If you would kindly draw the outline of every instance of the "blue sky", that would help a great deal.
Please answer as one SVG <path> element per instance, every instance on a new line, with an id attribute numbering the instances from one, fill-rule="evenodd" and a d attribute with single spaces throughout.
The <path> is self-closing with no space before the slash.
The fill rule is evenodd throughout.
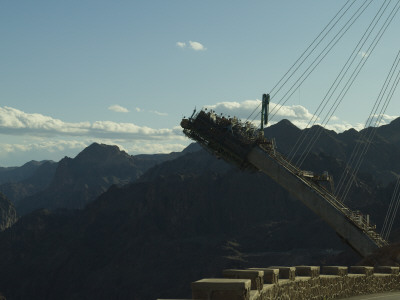
<path id="1" fill-rule="evenodd" d="M 347 2 L 342 0 L 224 1 L 186 0 L 164 1 L 1 1 L 0 9 L 0 166 L 20 165 L 29 160 L 53 159 L 57 161 L 66 155 L 73 157 L 86 146 L 95 141 L 118 145 L 130 154 L 181 151 L 190 141 L 182 136 L 179 125 L 182 116 L 191 114 L 194 107 L 214 107 L 217 111 L 244 116 L 257 104 L 263 93 L 269 91 L 335 14 Z M 353 127 L 360 129 L 368 115 L 400 46 L 398 35 L 400 20 L 397 16 L 372 54 L 354 85 L 345 98 L 328 127 L 340 131 Z M 370 21 L 384 1 L 374 1 L 316 70 L 295 92 L 275 120 L 288 118 L 301 128 L 309 119 Z M 386 123 L 399 115 L 400 105 L 397 92 L 384 117 Z M 354 0 L 354 7 L 365 1 Z"/>

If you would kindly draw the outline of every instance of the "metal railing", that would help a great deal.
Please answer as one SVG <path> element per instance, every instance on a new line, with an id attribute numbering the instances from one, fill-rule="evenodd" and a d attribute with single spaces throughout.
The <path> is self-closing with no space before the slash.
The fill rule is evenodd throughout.
<path id="1" fill-rule="evenodd" d="M 313 182 L 310 178 L 300 175 L 304 172 L 292 164 L 278 152 L 274 149 L 260 145 L 259 149 L 261 149 L 278 163 L 295 176 L 310 188 L 316 192 L 323 198 L 344 215 L 356 226 L 361 230 L 379 246 L 383 246 L 388 245 L 388 242 L 381 237 L 375 230 L 377 225 L 370 223 L 368 217 L 366 217 L 358 211 L 353 211 L 348 207 L 346 206 L 340 201 L 331 193 L 329 191 Z"/>

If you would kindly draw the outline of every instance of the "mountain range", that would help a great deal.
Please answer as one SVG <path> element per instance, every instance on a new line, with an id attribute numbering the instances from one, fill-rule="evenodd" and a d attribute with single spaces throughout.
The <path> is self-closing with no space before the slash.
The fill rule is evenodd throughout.
<path id="1" fill-rule="evenodd" d="M 92 144 L 74 158 L 64 158 L 59 163 L 43 162 L 29 174 L 14 178 L 12 182 L 23 185 L 28 181 L 38 189 L 27 193 L 25 197 L 13 198 L 20 218 L 17 222 L 0 233 L 0 264 L 5 272 L 0 273 L 0 291 L 9 299 L 108 299 L 112 298 L 147 299 L 183 297 L 190 296 L 190 282 L 205 277 L 220 276 L 221 269 L 272 265 L 325 264 L 355 264 L 360 258 L 339 239 L 331 228 L 269 178 L 258 172 L 243 172 L 213 156 L 196 144 L 192 144 L 182 152 L 165 155 L 143 155 L 131 156 L 114 146 Z M 396 177 L 400 170 L 400 118 L 390 124 L 377 128 L 375 137 L 349 196 L 348 205 L 371 215 L 379 229 L 384 219 Z M 305 161 L 302 168 L 319 172 L 328 170 L 335 178 L 339 178 L 355 144 L 365 132 L 350 130 L 339 134 L 332 131 L 322 130 L 319 141 Z M 306 144 L 319 128 L 315 127 L 303 131 L 285 120 L 266 128 L 265 136 L 276 139 L 278 150 L 285 154 L 289 153 L 299 136 L 303 134 Z M 41 176 L 34 176 L 42 185 L 31 183 L 33 174 L 47 164 Z M 396 241 L 400 224 L 396 220 L 391 240 Z M 13 168 L 13 174 L 18 174 L 18 168 Z"/>

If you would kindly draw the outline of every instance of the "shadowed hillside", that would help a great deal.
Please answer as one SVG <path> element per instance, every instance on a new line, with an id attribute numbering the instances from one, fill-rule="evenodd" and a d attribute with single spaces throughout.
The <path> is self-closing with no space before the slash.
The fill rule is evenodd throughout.
<path id="1" fill-rule="evenodd" d="M 190 296 L 190 282 L 203 277 L 220 276 L 221 269 L 275 265 L 324 264 L 354 265 L 359 259 L 348 246 L 342 243 L 333 230 L 295 199 L 266 176 L 258 172 L 242 172 L 193 145 L 187 150 L 169 160 L 154 165 L 142 175 L 130 172 L 137 166 L 135 159 L 110 146 L 95 144 L 86 149 L 74 159 L 65 159 L 59 163 L 54 180 L 47 191 L 53 191 L 52 197 L 45 198 L 50 208 L 62 207 L 56 198 L 62 195 L 72 203 L 87 203 L 83 210 L 41 210 L 25 215 L 12 227 L 0 234 L 0 264 L 7 271 L 0 273 L 0 290 L 10 299 L 83 299 L 87 298 L 106 299 L 149 299 L 179 297 L 184 298 Z M 376 160 L 360 173 L 349 196 L 349 206 L 370 214 L 379 227 L 384 218 L 394 184 L 385 185 L 381 179 L 382 172 L 396 172 L 398 147 L 388 135 L 379 139 L 373 147 L 381 147 L 382 161 Z M 324 140 L 307 159 L 303 168 L 321 172 L 327 169 L 338 179 L 346 163 L 340 156 L 349 156 L 351 144 L 360 134 L 352 130 L 341 134 L 326 131 Z M 284 120 L 266 130 L 277 137 L 278 148 L 285 152 L 300 131 Z M 85 200 L 88 193 L 82 193 L 86 184 L 91 187 L 102 187 L 98 192 L 107 191 L 92 201 Z M 110 176 L 115 156 L 120 160 L 118 171 L 112 171 L 115 177 Z M 135 182 L 124 185 L 121 178 L 138 176 Z M 385 164 L 387 159 L 394 160 L 392 165 Z M 292 131 L 285 140 L 287 129 Z M 104 181 L 111 185 L 107 190 Z M 398 221 L 393 227 L 400 228 Z"/>
<path id="2" fill-rule="evenodd" d="M 36 193 L 23 198 L 17 201 L 17 209 L 18 213 L 23 215 L 40 208 L 53 209 L 61 208 L 76 209 L 83 209 L 85 205 L 93 200 L 108 189 L 112 185 L 123 185 L 136 180 L 142 175 L 144 171 L 158 163 L 172 159 L 180 154 L 178 153 L 151 155 L 132 156 L 121 150 L 116 146 L 112 146 L 94 143 L 82 151 L 74 159 L 66 157 L 59 162 L 49 185 L 40 191 Z"/>
<path id="3" fill-rule="evenodd" d="M 0 231 L 2 231 L 10 227 L 17 221 L 17 217 L 15 208 L 11 202 L 6 198 L 6 196 L 1 193 L 0 194 Z"/>

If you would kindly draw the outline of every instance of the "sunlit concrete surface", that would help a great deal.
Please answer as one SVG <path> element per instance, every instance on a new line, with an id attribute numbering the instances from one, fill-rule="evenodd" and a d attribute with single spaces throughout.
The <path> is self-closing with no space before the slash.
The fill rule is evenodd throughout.
<path id="1" fill-rule="evenodd" d="M 383 293 L 367 295 L 357 296 L 349 298 L 340 298 L 342 299 L 361 300 L 361 299 L 366 300 L 370 299 L 389 300 L 400 299 L 400 292 L 390 292 L 386 293 Z"/>

